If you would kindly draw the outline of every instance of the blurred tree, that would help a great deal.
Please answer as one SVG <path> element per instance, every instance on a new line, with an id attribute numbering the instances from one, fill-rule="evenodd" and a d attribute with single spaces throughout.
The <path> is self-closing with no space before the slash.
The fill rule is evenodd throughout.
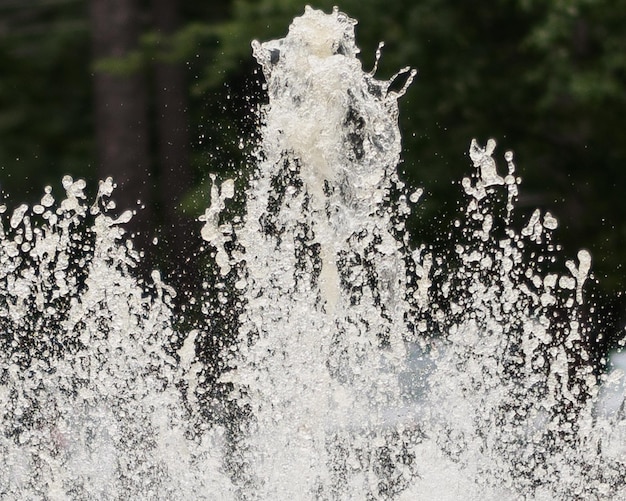
<path id="1" fill-rule="evenodd" d="M 144 264 L 148 269 L 157 264 L 179 288 L 189 291 L 197 286 L 193 262 L 198 253 L 200 239 L 195 218 L 181 207 L 183 196 L 191 190 L 194 180 L 189 157 L 188 74 L 183 61 L 191 56 L 188 33 L 180 31 L 180 3 L 176 0 L 152 0 L 149 5 L 133 0 L 106 0 L 91 0 L 94 43 L 96 110 L 102 110 L 96 121 L 96 129 L 101 139 L 99 176 L 111 175 L 119 185 L 115 198 L 121 208 L 136 208 L 138 199 L 143 203 L 129 227 L 139 235 L 134 239 L 147 253 L 148 258 Z M 160 244 L 154 247 L 149 244 L 158 230 Z M 98 41 L 100 31 L 104 41 Z M 139 18 L 145 19 L 140 27 Z M 113 154 L 122 155 L 116 159 Z"/>
<path id="2" fill-rule="evenodd" d="M 159 185 L 159 199 L 161 207 L 164 228 L 162 236 L 166 244 L 171 248 L 174 255 L 169 261 L 172 265 L 178 260 L 182 261 L 197 254 L 200 239 L 197 231 L 193 229 L 194 220 L 182 213 L 180 205 L 184 196 L 192 187 L 194 181 L 189 162 L 189 151 L 188 84 L 184 64 L 177 58 L 172 56 L 168 47 L 171 43 L 168 38 L 180 28 L 179 2 L 175 0 L 153 0 L 153 25 L 161 46 L 161 56 L 156 59 L 154 69 L 154 84 L 157 142 L 158 140 L 157 161 Z M 184 267 L 178 267 L 177 274 L 190 267 L 187 262 Z"/>
<path id="3" fill-rule="evenodd" d="M 135 221 L 153 234 L 158 228 L 159 246 L 152 248 L 148 245 L 151 235 L 143 242 L 146 249 L 160 254 L 157 258 L 158 265 L 176 285 L 188 292 L 197 286 L 198 274 L 194 271 L 198 265 L 195 261 L 201 243 L 196 219 L 199 212 L 189 211 L 182 199 L 191 191 L 198 178 L 207 177 L 205 172 L 196 172 L 200 163 L 206 163 L 206 158 L 198 158 L 194 153 L 194 143 L 190 134 L 190 120 L 194 121 L 193 131 L 203 128 L 202 117 L 195 113 L 189 113 L 189 99 L 194 96 L 190 89 L 190 77 L 194 69 L 193 59 L 202 57 L 200 64 L 209 65 L 204 46 L 217 43 L 208 28 L 209 20 L 216 22 L 223 16 L 226 2 L 205 7 L 200 13 L 206 24 L 192 22 L 181 24 L 183 16 L 192 17 L 185 4 L 175 0 L 152 0 L 149 4 L 134 3 L 135 14 L 144 18 L 141 35 L 121 53 L 95 54 L 95 68 L 110 78 L 127 79 L 143 79 L 142 84 L 135 87 L 133 91 L 138 92 L 136 103 L 146 102 L 150 113 L 147 130 L 141 130 L 141 136 L 146 133 L 152 147 L 146 160 L 148 167 L 135 173 L 147 192 L 146 200 L 153 200 L 148 209 L 140 212 L 146 219 Z M 114 177 L 131 196 L 137 191 L 129 189 L 133 184 L 129 179 L 125 181 L 119 175 Z M 226 141 L 216 140 L 212 145 L 218 152 Z M 123 113 L 117 113 L 118 118 L 123 121 Z M 127 169 L 119 169 L 121 175 Z M 202 199 L 208 203 L 206 194 Z"/>
<path id="4" fill-rule="evenodd" d="M 70 173 L 78 177 L 90 177 L 93 170 L 93 142 L 90 132 L 93 126 L 93 115 L 89 112 L 91 105 L 91 89 L 89 72 L 90 48 L 88 43 L 89 29 L 82 0 L 0 0 L 0 112 L 0 184 L 5 196 L 13 196 L 16 202 L 39 200 L 45 184 L 58 186 L 62 174 Z"/>
<path id="5" fill-rule="evenodd" d="M 132 209 L 136 214 L 128 227 L 136 234 L 135 241 L 141 249 L 147 249 L 152 238 L 154 191 L 155 181 L 150 160 L 150 128 L 145 76 L 141 68 L 128 71 L 115 71 L 114 67 L 95 66 L 94 77 L 95 128 L 97 143 L 97 171 L 100 178 L 111 176 L 118 185 L 115 198 L 119 209 Z M 94 57 L 96 61 L 106 59 L 110 61 L 124 57 L 137 48 L 140 31 L 140 8 L 138 0 L 90 0 L 90 15 Z"/>

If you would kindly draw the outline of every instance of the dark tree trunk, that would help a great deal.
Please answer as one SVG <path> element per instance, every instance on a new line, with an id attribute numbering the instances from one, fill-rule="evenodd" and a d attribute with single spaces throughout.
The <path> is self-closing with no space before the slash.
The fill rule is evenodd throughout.
<path id="1" fill-rule="evenodd" d="M 189 282 L 182 276 L 185 270 L 190 270 L 189 261 L 199 248 L 199 232 L 196 223 L 181 211 L 180 205 L 184 196 L 192 186 L 193 181 L 189 161 L 189 147 L 187 102 L 187 87 L 183 63 L 167 61 L 168 37 L 179 28 L 180 20 L 177 0 L 152 0 L 154 27 L 163 40 L 159 57 L 155 64 L 155 80 L 154 84 L 157 140 L 158 148 L 159 191 L 164 226 L 161 234 L 170 254 L 167 258 L 169 272 L 175 272 L 181 282 Z"/>
<path id="2" fill-rule="evenodd" d="M 153 182 L 150 163 L 150 147 L 147 96 L 144 76 L 141 69 L 126 73 L 118 73 L 99 70 L 94 71 L 94 94 L 95 100 L 98 173 L 101 178 L 112 176 L 118 187 L 113 195 L 120 212 L 127 209 L 136 210 L 136 215 L 128 226 L 129 231 L 136 233 L 134 240 L 139 249 L 147 250 L 153 235 Z M 139 9 L 138 0 L 90 0 L 90 11 L 94 61 L 112 57 L 123 57 L 136 48 L 139 34 Z"/>

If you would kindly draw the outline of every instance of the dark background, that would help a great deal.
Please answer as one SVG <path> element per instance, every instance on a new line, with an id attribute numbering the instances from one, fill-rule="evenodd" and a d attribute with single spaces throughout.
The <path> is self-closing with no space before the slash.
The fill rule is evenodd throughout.
<path id="1" fill-rule="evenodd" d="M 60 178 L 65 174 L 87 179 L 92 193 L 97 190 L 97 180 L 112 175 L 119 185 L 115 198 L 120 210 L 144 205 L 132 222 L 138 245 L 145 249 L 149 265 L 159 266 L 182 289 L 195 287 L 200 224 L 195 220 L 208 204 L 209 172 L 225 178 L 250 168 L 246 157 L 253 145 L 255 121 L 251 112 L 260 98 L 259 76 L 251 55 L 250 40 L 283 37 L 292 18 L 304 11 L 304 2 L 293 0 L 223 0 L 219 2 L 184 0 L 0 0 L 0 190 L 7 206 L 37 201 L 48 183 L 61 193 Z M 378 41 L 386 41 L 378 76 L 386 79 L 406 64 L 419 69 L 418 78 L 400 103 L 404 146 L 402 174 L 412 187 L 424 187 L 425 195 L 410 225 L 416 243 L 444 239 L 462 198 L 459 180 L 473 168 L 466 152 L 473 136 L 484 144 L 489 137 L 497 139 L 501 172 L 504 152 L 512 148 L 523 182 L 517 210 L 520 221 L 536 207 L 551 211 L 561 221 L 555 237 L 570 258 L 582 247 L 592 251 L 596 281 L 587 287 L 597 306 L 594 321 L 610 350 L 626 324 L 626 201 L 626 0 L 569 1 L 499 0 L 488 2 L 441 0 L 343 0 L 339 8 L 358 20 L 357 33 L 364 68 L 371 69 Z M 319 1 L 312 6 L 329 12 L 336 1 Z"/>

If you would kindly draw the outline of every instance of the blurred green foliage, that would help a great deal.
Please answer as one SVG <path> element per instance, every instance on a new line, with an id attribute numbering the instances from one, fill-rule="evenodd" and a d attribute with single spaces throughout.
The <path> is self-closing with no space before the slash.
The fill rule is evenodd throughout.
<path id="1" fill-rule="evenodd" d="M 93 150 L 91 103 L 91 83 L 88 69 L 89 65 L 88 23 L 82 11 L 81 1 L 35 2 L 5 1 L 0 3 L 0 188 L 18 203 L 23 198 L 42 194 L 44 184 L 59 183 L 61 173 L 71 172 L 77 176 L 88 176 L 93 164 L 91 156 Z"/>
<path id="2" fill-rule="evenodd" d="M 497 156 L 512 148 L 523 182 L 519 205 L 520 219 L 536 207 L 552 211 L 562 222 L 556 239 L 564 243 L 567 255 L 574 256 L 579 247 L 590 248 L 594 257 L 598 300 L 624 321 L 625 304 L 621 293 L 626 287 L 626 208 L 621 191 L 626 187 L 626 30 L 626 0 L 497 0 L 490 2 L 461 2 L 450 0 L 344 0 L 338 7 L 358 20 L 357 39 L 364 67 L 371 69 L 379 40 L 386 43 L 378 73 L 382 80 L 407 64 L 419 69 L 418 78 L 401 102 L 401 125 L 404 135 L 404 159 L 400 171 L 410 185 L 425 188 L 426 195 L 410 225 L 416 241 L 446 240 L 449 223 L 457 214 L 461 191 L 458 181 L 472 169 L 466 151 L 473 136 L 483 143 L 491 136 L 498 140 Z M 90 72 L 96 67 L 121 72 L 137 70 L 159 60 L 185 62 L 189 80 L 192 156 L 199 187 L 189 195 L 189 205 L 199 212 L 207 202 L 208 171 L 230 173 L 247 169 L 255 122 L 252 111 L 260 99 L 259 75 L 251 55 L 250 40 L 283 37 L 292 18 L 303 13 L 304 3 L 296 0 L 231 0 L 218 3 L 182 1 L 184 24 L 169 38 L 147 30 L 137 50 L 124 59 L 91 61 L 84 1 L 32 2 L 40 5 L 25 22 L 20 2 L 0 1 L 1 17 L 19 19 L 19 23 L 0 22 L 0 183 L 18 199 L 67 173 L 94 179 Z M 329 11 L 337 0 L 318 0 L 313 6 Z"/>

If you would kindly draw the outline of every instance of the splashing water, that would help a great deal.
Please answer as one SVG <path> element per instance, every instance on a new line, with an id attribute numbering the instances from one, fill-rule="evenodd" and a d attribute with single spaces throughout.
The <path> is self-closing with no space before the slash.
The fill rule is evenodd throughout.
<path id="1" fill-rule="evenodd" d="M 166 498 L 197 498 L 226 489 L 229 481 L 219 479 L 219 464 L 209 453 L 217 450 L 219 436 L 195 437 L 190 415 L 178 387 L 190 367 L 187 343 L 177 354 L 168 349 L 177 334 L 172 331 L 171 299 L 174 292 L 153 272 L 152 290 L 144 290 L 131 275 L 139 257 L 129 242 L 123 243 L 121 226 L 131 218 L 127 212 L 115 220 L 106 214 L 113 186 L 110 179 L 102 183 L 95 203 L 90 207 L 85 203 L 84 182 L 63 178 L 66 198 L 56 205 L 50 189 L 30 211 L 22 205 L 11 215 L 8 231 L 2 229 L 0 318 L 2 350 L 0 356 L 0 412 L 3 433 L 0 437 L 0 496 L 4 499 L 71 499 Z M 217 472 L 207 477 L 206 470 Z"/>
<path id="2" fill-rule="evenodd" d="M 214 250 L 219 304 L 228 304 L 227 293 L 238 296 L 236 342 L 221 353 L 223 369 L 217 382 L 232 411 L 225 417 L 207 419 L 203 359 L 197 347 L 199 337 L 213 333 L 180 330 L 171 306 L 175 293 L 154 271 L 149 285 L 135 279 L 133 271 L 140 258 L 122 229 L 132 214 L 111 217 L 113 181 L 102 182 L 94 204 L 86 203 L 83 182 L 64 177 L 65 199 L 58 203 L 48 187 L 39 205 L 18 207 L 0 220 L 0 420 L 0 498 L 15 499 L 624 499 L 625 460 L 624 372 L 616 368 L 601 386 L 593 372 L 584 343 L 594 332 L 583 322 L 584 288 L 592 263 L 588 251 L 563 264 L 550 234 L 558 225 L 553 215 L 536 210 L 520 231 L 510 222 L 519 185 L 511 152 L 505 154 L 507 175 L 499 174 L 493 139 L 483 148 L 473 140 L 469 154 L 477 172 L 461 181 L 468 206 L 451 231 L 456 247 L 447 253 L 432 246 L 412 247 L 403 225 L 422 192 L 408 194 L 395 173 L 400 154 L 397 103 L 415 74 L 407 67 L 387 82 L 362 71 L 354 36 L 355 21 L 336 10 L 328 14 L 308 8 L 283 39 L 252 46 L 266 79 L 270 103 L 262 109 L 261 142 L 246 194 L 245 218 L 227 223 L 221 213 L 236 192 L 233 179 L 213 186 L 201 233 Z M 400 91 L 391 90 L 392 82 L 405 74 L 406 82 Z"/>

